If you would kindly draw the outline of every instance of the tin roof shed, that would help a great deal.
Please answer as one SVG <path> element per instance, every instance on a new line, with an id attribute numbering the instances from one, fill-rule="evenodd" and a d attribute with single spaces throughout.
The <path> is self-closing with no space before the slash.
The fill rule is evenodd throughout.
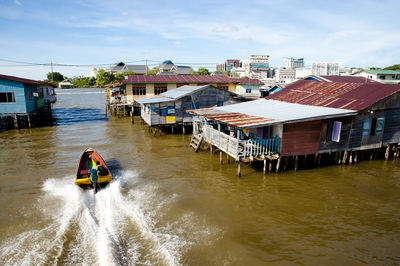
<path id="1" fill-rule="evenodd" d="M 283 123 L 289 123 L 307 121 L 318 119 L 325 119 L 329 118 L 355 115 L 358 112 L 351 110 L 314 106 L 291 103 L 274 100 L 262 99 L 258 100 L 220 107 L 193 110 L 187 111 L 195 114 L 241 128 L 255 127 Z"/>

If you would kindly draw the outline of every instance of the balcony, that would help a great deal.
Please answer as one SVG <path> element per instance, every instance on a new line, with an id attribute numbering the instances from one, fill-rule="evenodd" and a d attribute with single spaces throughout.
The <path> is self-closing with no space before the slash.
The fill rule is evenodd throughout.
<path id="1" fill-rule="evenodd" d="M 235 138 L 217 130 L 210 126 L 204 124 L 203 128 L 203 132 L 205 141 L 211 144 L 232 157 L 239 161 L 258 160 L 263 159 L 267 156 L 275 156 L 279 155 L 280 145 L 280 138 L 258 139 L 243 140 L 239 140 Z"/>

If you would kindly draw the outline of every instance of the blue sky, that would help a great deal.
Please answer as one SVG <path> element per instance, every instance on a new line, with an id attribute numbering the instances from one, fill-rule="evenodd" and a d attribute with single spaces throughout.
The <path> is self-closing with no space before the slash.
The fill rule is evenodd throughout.
<path id="1" fill-rule="evenodd" d="M 211 70 L 215 68 L 214 64 L 231 58 L 246 59 L 252 54 L 270 54 L 270 65 L 274 67 L 282 67 L 284 57 L 304 57 L 307 66 L 316 61 L 338 62 L 342 66 L 366 67 L 371 66 L 383 67 L 400 63 L 400 54 L 399 50 L 400 38 L 399 22 L 400 6 L 398 0 L 366 0 L 306 1 L 302 0 L 194 1 L 160 1 L 156 0 L 140 1 L 111 1 L 73 0 L 69 1 L 43 0 L 0 0 L 0 73 L 42 80 L 51 69 L 47 66 L 15 67 L 13 63 L 2 60 L 42 63 L 55 62 L 55 63 L 92 65 L 107 64 L 120 61 L 144 64 L 143 60 L 148 59 L 149 65 L 169 59 L 176 63 L 187 64 L 202 63 Z M 57 67 L 53 69 L 67 76 L 84 75 L 89 73 L 90 67 Z"/>

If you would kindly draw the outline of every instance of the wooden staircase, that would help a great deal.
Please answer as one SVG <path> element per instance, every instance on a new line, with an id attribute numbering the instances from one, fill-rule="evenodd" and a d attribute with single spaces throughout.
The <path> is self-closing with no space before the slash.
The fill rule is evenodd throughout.
<path id="1" fill-rule="evenodd" d="M 198 152 L 199 149 L 203 140 L 203 134 L 193 134 L 191 140 L 189 147 L 191 147 L 196 151 L 194 152 Z"/>

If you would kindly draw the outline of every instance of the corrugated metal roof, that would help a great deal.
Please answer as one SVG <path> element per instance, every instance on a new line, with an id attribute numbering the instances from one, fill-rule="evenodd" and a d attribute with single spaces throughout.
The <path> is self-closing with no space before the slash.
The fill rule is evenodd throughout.
<path id="1" fill-rule="evenodd" d="M 193 86 L 185 85 L 165 92 L 160 94 L 160 96 L 168 97 L 170 98 L 177 99 L 193 93 L 202 89 L 210 87 L 215 87 L 211 85 L 195 86 Z"/>
<path id="2" fill-rule="evenodd" d="M 329 118 L 332 117 L 338 117 L 351 115 L 355 115 L 357 112 L 352 110 L 321 107 L 283 102 L 274 100 L 260 99 L 253 101 L 220 107 L 194 110 L 189 111 L 189 112 L 238 127 L 251 127 L 271 124 L 295 122 Z"/>
<path id="3" fill-rule="evenodd" d="M 167 102 L 174 101 L 181 98 L 194 93 L 201 90 L 211 87 L 217 89 L 219 89 L 219 88 L 212 85 L 194 86 L 185 85 L 168 91 L 160 94 L 157 96 L 139 98 L 135 98 L 135 101 L 139 103 L 145 104 L 161 102 Z M 234 93 L 228 92 L 232 94 Z"/>
<path id="4" fill-rule="evenodd" d="M 174 99 L 160 96 L 153 96 L 151 97 L 143 97 L 135 98 L 134 100 L 139 103 L 142 104 L 148 104 L 157 103 L 166 102 L 170 102 L 174 101 Z"/>
<path id="5" fill-rule="evenodd" d="M 284 89 L 266 97 L 268 99 L 314 106 L 319 106 L 360 111 L 366 109 L 379 101 L 400 91 L 400 85 L 385 84 L 379 83 L 363 83 L 331 82 L 300 80 L 289 85 Z"/>
<path id="6" fill-rule="evenodd" d="M 374 83 L 378 82 L 376 81 L 359 76 L 336 76 L 316 75 L 312 75 L 305 78 L 304 79 L 306 80 L 312 78 L 318 79 L 319 81 L 334 82 L 338 82 L 357 83 L 366 83 L 370 82 Z"/>
<path id="7" fill-rule="evenodd" d="M 5 75 L 0 74 L 0 79 L 12 81 L 21 83 L 25 84 L 40 85 L 49 85 L 54 86 L 50 84 L 45 82 L 33 80 L 17 77 L 13 76 Z"/>
<path id="8" fill-rule="evenodd" d="M 131 83 L 139 84 L 148 83 L 227 83 L 248 84 L 263 85 L 263 83 L 257 79 L 234 79 L 229 77 L 225 75 L 131 75 L 126 79 L 121 82 L 126 84 Z"/>
<path id="9" fill-rule="evenodd" d="M 227 76 L 223 75 L 142 75 L 132 75 L 127 77 L 129 78 L 121 82 L 123 83 L 230 83 L 232 79 Z"/>
<path id="10" fill-rule="evenodd" d="M 372 70 L 366 69 L 362 69 L 358 72 L 366 72 L 375 74 L 390 75 L 400 75 L 400 71 L 391 70 L 377 69 Z"/>

